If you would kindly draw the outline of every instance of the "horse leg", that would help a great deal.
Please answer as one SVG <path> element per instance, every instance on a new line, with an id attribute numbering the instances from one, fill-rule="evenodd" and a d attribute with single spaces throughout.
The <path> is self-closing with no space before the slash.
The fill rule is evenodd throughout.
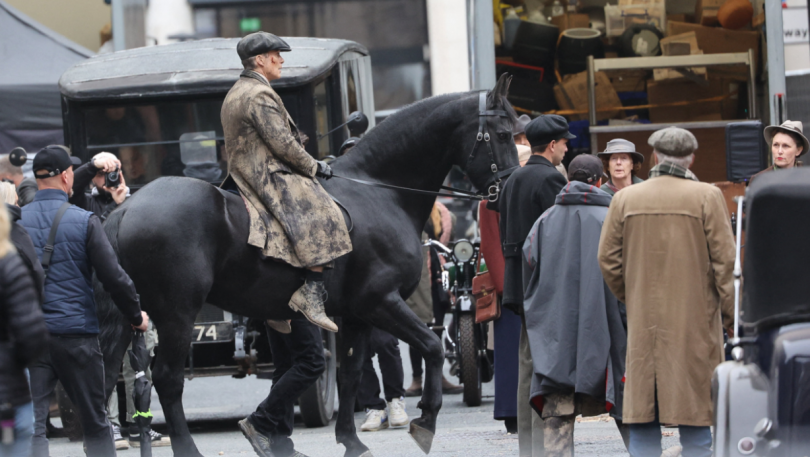
<path id="1" fill-rule="evenodd" d="M 419 320 L 398 293 L 386 298 L 385 302 L 374 308 L 364 318 L 375 326 L 390 333 L 419 351 L 425 360 L 425 382 L 421 399 L 417 406 L 423 411 L 421 417 L 411 421 L 409 433 L 423 452 L 429 454 L 435 434 L 437 416 L 442 404 L 441 380 L 444 357 L 442 346 L 439 337 Z"/>
<path id="2" fill-rule="evenodd" d="M 187 424 L 182 402 L 182 396 L 184 388 L 184 366 L 190 347 L 193 320 L 196 313 L 185 316 L 175 316 L 165 317 L 159 322 L 155 322 L 160 340 L 153 371 L 153 381 L 161 403 L 170 432 L 172 449 L 175 456 L 190 457 L 202 457 L 193 441 Z"/>
<path id="3" fill-rule="evenodd" d="M 371 327 L 366 323 L 358 321 L 352 321 L 348 318 L 344 318 L 341 327 L 341 342 L 339 350 L 342 351 L 339 374 L 340 382 L 340 396 L 339 409 L 335 429 L 337 443 L 342 444 L 347 448 L 344 457 L 372 457 L 371 451 L 358 439 L 354 417 L 354 409 L 361 376 L 363 363 L 365 359 Z"/>

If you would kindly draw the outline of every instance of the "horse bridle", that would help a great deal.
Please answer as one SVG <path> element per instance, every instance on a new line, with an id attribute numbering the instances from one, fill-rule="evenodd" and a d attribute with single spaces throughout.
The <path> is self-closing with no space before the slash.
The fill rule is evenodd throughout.
<path id="1" fill-rule="evenodd" d="M 479 96 L 478 114 L 479 120 L 479 127 L 475 142 L 466 164 L 465 169 L 469 168 L 474 158 L 479 146 L 482 142 L 486 144 L 490 161 L 490 168 L 492 175 L 484 186 L 487 191 L 487 196 L 480 192 L 476 193 L 447 186 L 441 186 L 442 190 L 454 192 L 453 194 L 409 188 L 388 184 L 369 181 L 332 174 L 332 177 L 348 180 L 360 184 L 376 187 L 426 195 L 430 195 L 475 200 L 482 200 L 486 198 L 490 203 L 498 200 L 502 180 L 512 174 L 518 167 L 514 167 L 499 171 L 490 142 L 491 138 L 487 129 L 487 118 L 491 116 L 510 117 L 506 110 L 486 110 L 486 103 L 487 91 L 480 91 Z"/>
<path id="2" fill-rule="evenodd" d="M 504 110 L 486 110 L 486 103 L 487 91 L 481 91 L 479 94 L 478 115 L 479 119 L 479 126 L 476 141 L 468 158 L 465 169 L 469 169 L 474 159 L 479 146 L 482 142 L 486 145 L 490 161 L 490 168 L 492 175 L 485 185 L 487 192 L 486 198 L 491 202 L 497 201 L 499 194 L 502 180 L 512 174 L 518 167 L 514 167 L 499 171 L 493 150 L 490 142 L 491 138 L 487 128 L 487 119 L 491 116 L 496 116 L 510 118 L 509 114 Z"/>

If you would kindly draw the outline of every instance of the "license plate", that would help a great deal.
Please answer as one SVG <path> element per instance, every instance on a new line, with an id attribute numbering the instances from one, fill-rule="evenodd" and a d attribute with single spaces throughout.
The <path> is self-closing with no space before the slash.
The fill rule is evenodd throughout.
<path id="1" fill-rule="evenodd" d="M 233 325 L 229 322 L 222 322 L 218 323 L 201 323 L 195 324 L 192 330 L 192 344 L 201 343 L 227 342 L 233 340 Z"/>

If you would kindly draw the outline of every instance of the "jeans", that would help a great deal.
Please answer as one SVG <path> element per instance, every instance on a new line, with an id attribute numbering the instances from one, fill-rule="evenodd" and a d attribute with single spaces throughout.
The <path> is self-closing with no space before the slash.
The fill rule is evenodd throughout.
<path id="1" fill-rule="evenodd" d="M 0 444 L 0 457 L 29 457 L 31 449 L 32 438 L 34 430 L 34 413 L 33 402 L 29 402 L 15 408 L 14 427 L 14 440 L 12 444 L 8 445 Z"/>
<path id="2" fill-rule="evenodd" d="M 362 407 L 368 409 L 381 410 L 385 409 L 386 405 L 395 398 L 402 398 L 405 393 L 403 385 L 404 381 L 404 376 L 398 339 L 389 333 L 374 327 L 371 332 L 367 352 L 357 396 L 359 402 Z M 373 365 L 372 359 L 376 352 L 380 366 L 385 394 L 385 401 L 380 396 L 380 382 Z"/>
<path id="3" fill-rule="evenodd" d="M 88 457 L 116 457 L 111 426 L 107 419 L 103 360 L 97 337 L 61 337 L 57 335 L 51 335 L 47 351 L 30 368 L 30 378 L 35 420 L 32 457 L 48 457 L 49 453 L 46 431 L 46 425 L 50 404 L 49 398 L 56 385 L 57 381 L 61 381 L 66 393 L 78 410 L 84 434 Z"/>
<path id="4" fill-rule="evenodd" d="M 630 439 L 629 450 L 631 457 L 659 457 L 662 452 L 661 440 L 662 442 L 661 426 L 658 419 L 658 405 L 656 399 L 655 412 L 655 418 L 653 422 L 636 424 L 628 424 L 630 429 Z M 685 457 L 712 457 L 712 434 L 709 426 L 691 426 L 679 425 L 680 442 L 683 449 L 681 455 Z"/>
<path id="5" fill-rule="evenodd" d="M 294 403 L 321 375 L 325 368 L 323 342 L 320 329 L 303 317 L 291 321 L 291 334 L 281 334 L 267 327 L 274 366 L 273 383 L 269 395 L 248 418 L 248 419 L 257 430 L 271 439 L 271 447 L 274 454 L 280 457 L 285 457 L 294 453 L 294 445 L 291 438 L 294 422 Z"/>

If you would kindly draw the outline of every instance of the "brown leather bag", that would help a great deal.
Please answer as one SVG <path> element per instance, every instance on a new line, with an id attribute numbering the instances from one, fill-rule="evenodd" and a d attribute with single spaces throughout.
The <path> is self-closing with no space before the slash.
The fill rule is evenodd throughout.
<path id="1" fill-rule="evenodd" d="M 490 272 L 486 271 L 476 275 L 472 280 L 473 295 L 476 300 L 476 312 L 475 323 L 485 323 L 500 318 L 501 314 L 500 303 L 495 289 L 495 285 Z"/>

